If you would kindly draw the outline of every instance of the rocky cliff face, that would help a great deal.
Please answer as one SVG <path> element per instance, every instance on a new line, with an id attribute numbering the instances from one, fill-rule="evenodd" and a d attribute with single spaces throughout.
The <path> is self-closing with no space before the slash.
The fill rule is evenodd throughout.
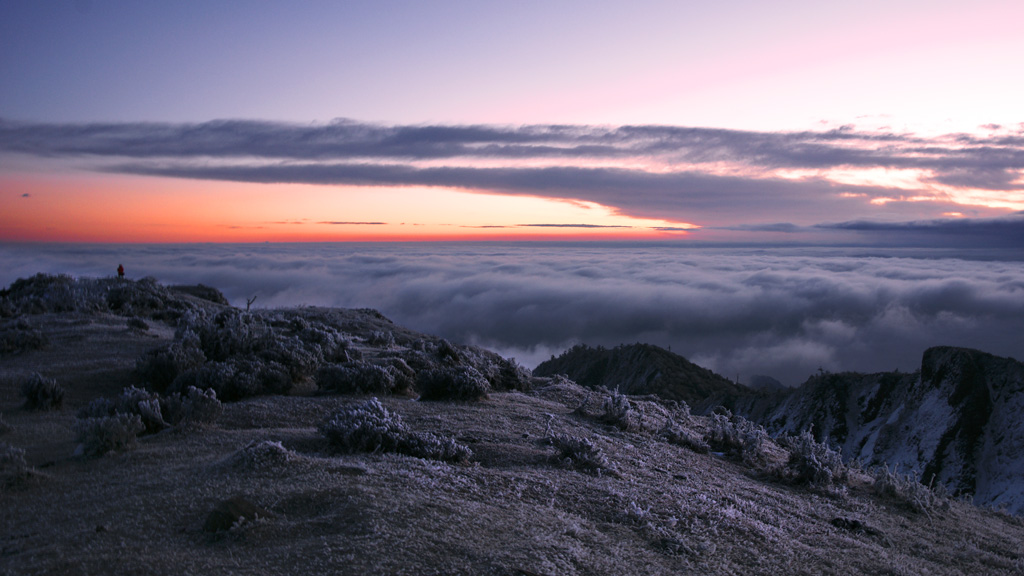
<path id="1" fill-rule="evenodd" d="M 920 371 L 910 374 L 896 372 L 872 374 L 845 373 L 816 375 L 794 390 L 775 395 L 738 398 L 732 406 L 736 412 L 765 425 L 772 434 L 795 433 L 811 428 L 816 438 L 838 445 L 846 458 L 858 458 L 867 464 L 897 466 L 903 471 L 917 470 L 923 483 L 940 483 L 956 494 L 972 494 L 979 505 L 1005 506 L 1017 513 L 1024 511 L 1024 421 L 1020 416 L 1024 407 L 1024 363 L 963 348 L 937 347 L 925 351 Z"/>
<path id="2" fill-rule="evenodd" d="M 795 435 L 811 429 L 816 439 L 838 447 L 846 459 L 858 459 L 866 465 L 885 465 L 906 473 L 914 470 L 924 484 L 942 484 L 955 495 L 972 495 L 978 505 L 1004 507 L 1017 514 L 1024 510 L 1024 363 L 964 348 L 936 347 L 925 351 L 919 371 L 912 373 L 821 373 L 794 389 L 756 391 L 734 383 L 667 350 L 643 343 L 607 349 L 577 346 L 537 367 L 535 375 L 564 374 L 584 386 L 615 388 L 626 394 L 654 394 L 670 399 L 687 401 L 696 413 L 704 413 L 721 404 L 767 428 L 770 433 Z"/>

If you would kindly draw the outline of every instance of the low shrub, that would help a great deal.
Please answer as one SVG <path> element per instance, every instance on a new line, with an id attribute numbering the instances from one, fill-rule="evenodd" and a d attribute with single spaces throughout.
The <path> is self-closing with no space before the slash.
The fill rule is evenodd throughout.
<path id="1" fill-rule="evenodd" d="M 197 335 L 190 330 L 185 330 L 180 339 L 164 349 L 154 350 L 144 355 L 137 360 L 135 370 L 137 376 L 155 390 L 161 392 L 168 390 L 178 377 L 185 372 L 199 368 L 206 362 L 207 358 L 200 346 L 200 342 Z"/>
<path id="2" fill-rule="evenodd" d="M 230 460 L 233 467 L 249 470 L 256 470 L 268 468 L 287 462 L 295 458 L 295 454 L 284 447 L 280 441 L 263 440 L 251 442 L 233 455 Z"/>
<path id="3" fill-rule="evenodd" d="M 557 452 L 553 458 L 556 463 L 565 468 L 580 470 L 600 476 L 603 471 L 611 471 L 611 467 L 603 451 L 586 438 L 561 434 L 554 434 L 549 437 L 550 443 L 556 448 Z"/>
<path id="4" fill-rule="evenodd" d="M 791 480 L 797 483 L 807 484 L 818 487 L 824 487 L 846 483 L 849 475 L 848 467 L 844 463 L 840 454 L 823 443 L 818 443 L 809 431 L 805 431 L 798 436 L 790 436 L 780 439 L 779 443 L 788 450 L 790 454 L 786 467 L 786 476 Z"/>
<path id="5" fill-rule="evenodd" d="M 0 354 L 15 354 L 27 351 L 45 348 L 49 343 L 48 339 L 41 330 L 36 329 L 24 318 L 20 318 L 13 322 L 10 322 L 0 330 Z"/>
<path id="6" fill-rule="evenodd" d="M 531 390 L 531 374 L 529 370 L 520 365 L 513 359 L 500 358 L 497 362 L 491 366 L 491 374 L 489 374 L 489 379 L 497 390 L 516 390 L 525 392 Z"/>
<path id="7" fill-rule="evenodd" d="M 159 395 L 136 387 L 132 386 L 124 389 L 113 405 L 114 413 L 129 414 L 137 414 L 144 426 L 144 433 L 150 434 L 158 432 L 169 426 L 163 415 Z"/>
<path id="8" fill-rule="evenodd" d="M 762 427 L 739 416 L 728 414 L 716 413 L 711 415 L 709 428 L 704 439 L 713 450 L 724 453 L 733 458 L 741 460 L 746 465 L 757 468 L 766 467 L 769 463 L 770 455 L 767 449 L 771 441 L 766 430 Z"/>
<path id="9" fill-rule="evenodd" d="M 691 450 L 700 454 L 707 454 L 711 449 L 710 445 L 701 437 L 683 428 L 671 419 L 668 419 L 663 427 L 658 434 L 668 442 Z"/>
<path id="10" fill-rule="evenodd" d="M 390 374 L 393 380 L 393 384 L 392 393 L 404 393 L 414 388 L 416 380 L 416 372 L 404 359 L 397 357 L 377 358 L 373 363 L 386 369 Z"/>
<path id="11" fill-rule="evenodd" d="M 634 430 L 639 427 L 639 415 L 633 410 L 629 400 L 625 395 L 621 394 L 616 390 L 610 396 L 606 396 L 602 405 L 602 413 L 599 419 L 603 422 L 610 424 L 624 431 Z"/>
<path id="12" fill-rule="evenodd" d="M 390 413 L 375 397 L 365 402 L 344 408 L 320 425 L 320 431 L 332 447 L 347 452 L 392 452 L 416 457 L 453 462 L 467 462 L 473 453 L 469 448 L 458 444 L 450 439 L 443 439 L 428 433 L 417 433 L 408 429 L 399 415 Z"/>
<path id="13" fill-rule="evenodd" d="M 417 378 L 417 389 L 422 400 L 457 400 L 468 401 L 486 398 L 490 388 L 488 381 L 474 368 L 467 366 L 456 366 L 431 369 L 420 372 Z"/>
<path id="14" fill-rule="evenodd" d="M 122 414 L 118 413 L 111 416 L 82 418 L 77 420 L 74 426 L 77 440 L 80 444 L 81 454 L 88 456 L 101 456 L 114 451 L 124 451 L 134 448 L 137 442 L 136 437 L 146 429 L 139 415 L 135 414 Z"/>
<path id="15" fill-rule="evenodd" d="M 927 514 L 933 509 L 941 507 L 948 507 L 950 500 L 950 496 L 942 484 L 931 487 L 927 486 L 918 481 L 917 476 L 911 473 L 905 474 L 900 474 L 895 467 L 891 470 L 886 466 L 879 466 L 869 471 L 873 479 L 873 489 L 875 493 L 881 496 L 890 498 L 902 503 L 916 512 Z"/>
<path id="16" fill-rule="evenodd" d="M 388 349 L 395 346 L 395 340 L 393 332 L 389 331 L 372 331 L 368 336 L 367 340 L 368 344 L 382 348 Z"/>
<path id="17" fill-rule="evenodd" d="M 54 379 L 44 377 L 37 373 L 32 373 L 23 382 L 21 388 L 21 394 L 25 399 L 24 407 L 29 410 L 44 410 L 59 409 L 63 406 L 64 390 Z"/>
<path id="18" fill-rule="evenodd" d="M 319 390 L 327 392 L 335 392 L 345 394 L 389 394 L 393 392 L 396 386 L 394 373 L 385 368 L 377 365 L 360 363 L 348 363 L 323 366 L 317 372 L 315 378 Z"/>
<path id="19" fill-rule="evenodd" d="M 209 424 L 215 422 L 223 411 L 223 405 L 218 399 L 215 391 L 211 389 L 203 390 L 193 387 L 189 387 L 181 400 L 181 407 L 180 416 L 174 423 L 179 424 Z"/>
<path id="20" fill-rule="evenodd" d="M 184 393 L 191 387 L 214 390 L 218 396 L 228 402 L 263 394 L 285 393 L 292 388 L 292 380 L 285 367 L 277 363 L 265 361 L 257 358 L 234 357 L 226 361 L 216 361 L 208 362 L 199 367 L 184 372 L 177 377 L 168 389 L 171 393 Z"/>

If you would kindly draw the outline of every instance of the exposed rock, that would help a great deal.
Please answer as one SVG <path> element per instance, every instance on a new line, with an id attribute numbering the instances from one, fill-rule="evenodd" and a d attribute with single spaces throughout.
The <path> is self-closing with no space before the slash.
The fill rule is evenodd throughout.
<path id="1" fill-rule="evenodd" d="M 1024 426 L 1019 417 L 1024 407 L 1024 363 L 974 350 L 937 346 L 924 352 L 920 372 L 862 374 L 858 373 L 818 374 L 793 391 L 769 396 L 747 396 L 731 406 L 738 413 L 765 425 L 773 434 L 794 434 L 811 429 L 816 439 L 839 447 L 846 458 L 857 458 L 866 464 L 895 466 L 904 471 L 915 470 L 923 484 L 942 484 L 955 495 L 972 495 L 977 505 L 1006 506 L 1013 512 L 1024 511 Z"/>

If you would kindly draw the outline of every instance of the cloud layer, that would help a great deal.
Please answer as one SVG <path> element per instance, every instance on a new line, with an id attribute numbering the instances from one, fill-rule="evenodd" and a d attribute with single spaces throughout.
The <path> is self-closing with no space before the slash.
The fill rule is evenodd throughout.
<path id="1" fill-rule="evenodd" d="M 835 249 L 731 249 L 625 245 L 447 244 L 157 245 L 0 246 L 1 284 L 42 271 L 107 276 L 121 262 L 132 277 L 151 275 L 166 283 L 203 283 L 221 288 L 236 306 L 255 295 L 262 306 L 322 305 L 376 308 L 400 324 L 456 340 L 490 347 L 532 366 L 576 342 L 607 346 L 638 341 L 660 344 L 724 375 L 747 381 L 755 374 L 767 374 L 794 385 L 818 369 L 873 371 L 916 368 L 925 347 L 936 345 L 968 346 L 1003 355 L 1024 357 L 1019 331 L 1024 322 L 1024 264 L 1018 251 L 889 250 L 884 253 Z"/>
<path id="2" fill-rule="evenodd" d="M 465 125 L 390 126 L 343 120 L 317 126 L 241 120 L 185 124 L 131 123 L 83 124 L 43 124 L 0 120 L 0 152 L 80 159 L 97 171 L 166 177 L 257 183 L 296 183 L 366 187 L 381 186 L 443 187 L 495 194 L 522 195 L 600 203 L 627 215 L 737 230 L 794 232 L 804 227 L 835 221 L 835 213 L 848 220 L 889 222 L 933 220 L 953 212 L 987 219 L 1024 206 L 1024 128 L 989 127 L 983 135 L 957 134 L 929 137 L 843 128 L 829 131 L 767 132 L 649 125 L 645 126 L 537 125 L 519 126 Z M 851 228 L 833 225 L 832 232 Z"/>

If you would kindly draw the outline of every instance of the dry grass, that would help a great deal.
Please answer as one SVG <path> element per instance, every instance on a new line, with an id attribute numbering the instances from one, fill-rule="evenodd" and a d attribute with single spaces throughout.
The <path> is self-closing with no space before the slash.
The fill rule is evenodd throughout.
<path id="1" fill-rule="evenodd" d="M 271 395 L 228 404 L 214 425 L 172 429 L 139 438 L 137 449 L 93 459 L 75 458 L 74 413 L 98 395 L 116 396 L 129 382 L 135 358 L 148 348 L 169 343 L 170 331 L 157 321 L 144 334 L 99 316 L 71 327 L 61 316 L 38 322 L 52 346 L 1 359 L 0 412 L 12 427 L 2 441 L 25 452 L 26 464 L 36 472 L 27 481 L 4 487 L 0 499 L 0 574 L 295 574 L 486 574 L 519 575 L 706 573 L 719 574 L 1020 574 L 1024 568 L 1024 522 L 958 502 L 920 514 L 894 498 L 875 494 L 869 476 L 852 473 L 844 491 L 826 491 L 779 481 L 736 459 L 697 452 L 674 444 L 660 432 L 670 418 L 676 431 L 698 439 L 713 431 L 713 422 L 649 400 L 629 399 L 635 422 L 626 430 L 593 414 L 578 409 L 587 393 L 569 382 L 536 381 L 533 392 L 493 392 L 482 402 L 420 402 L 404 397 L 381 397 L 380 402 L 412 431 L 452 439 L 473 449 L 470 463 L 454 464 L 389 453 L 336 453 L 317 428 L 339 410 L 367 401 L 368 396 Z M 30 370 L 59 380 L 66 391 L 64 411 L 23 411 L 19 391 L 5 386 Z M 617 473 L 599 475 L 557 465 L 551 436 L 585 437 Z M 213 533 L 202 530 L 216 504 L 239 495 L 272 513 L 272 517 L 238 523 L 229 530 Z M 763 449 L 774 462 L 785 463 L 787 451 L 773 443 Z M 72 338 L 74 331 L 97 338 Z"/>

